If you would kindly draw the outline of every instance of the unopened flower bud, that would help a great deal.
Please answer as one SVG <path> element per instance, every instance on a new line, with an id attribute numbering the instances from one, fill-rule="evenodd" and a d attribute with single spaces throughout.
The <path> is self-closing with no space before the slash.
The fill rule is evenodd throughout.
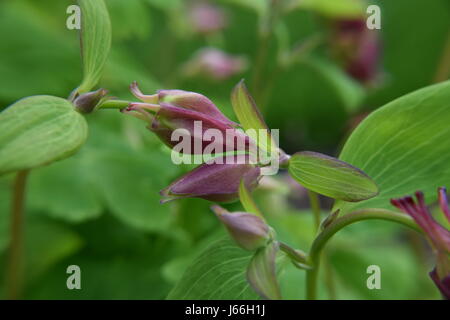
<path id="1" fill-rule="evenodd" d="M 73 102 L 74 106 L 75 104 L 76 109 L 82 113 L 90 113 L 93 111 L 103 97 L 104 98 L 107 94 L 107 90 L 103 89 L 99 89 L 96 91 L 90 92 L 82 94 L 76 98 Z"/>
<path id="2" fill-rule="evenodd" d="M 184 147 L 177 151 L 181 153 L 196 154 L 201 154 L 208 145 L 219 153 L 229 151 L 244 150 L 248 150 L 253 143 L 249 137 L 241 131 L 236 129 L 237 124 L 233 122 L 223 115 L 217 107 L 206 97 L 197 93 L 179 90 L 160 90 L 156 95 L 144 95 L 138 88 L 136 82 L 131 85 L 131 92 L 144 103 L 132 103 L 123 112 L 133 115 L 148 122 L 148 128 L 152 131 L 167 145 L 171 148 L 181 144 L 179 142 L 188 139 L 190 146 L 187 152 Z M 206 131 L 218 133 L 212 139 L 205 138 Z"/>
<path id="3" fill-rule="evenodd" d="M 224 225 L 231 236 L 241 248 L 251 251 L 257 250 L 259 248 L 264 246 L 270 238 L 269 228 L 265 222 L 258 216 L 245 212 L 239 212 L 231 213 L 227 211 L 219 206 L 216 205 L 211 208 Z"/>
<path id="4" fill-rule="evenodd" d="M 333 23 L 333 31 L 331 35 L 331 47 L 336 57 L 350 76 L 363 83 L 371 83 L 376 79 L 379 73 L 379 60 L 381 48 L 378 32 L 374 30 L 367 29 L 364 17 L 359 19 L 339 20 Z"/>
<path id="5" fill-rule="evenodd" d="M 168 187 L 161 191 L 162 198 L 161 202 L 165 202 L 181 198 L 190 198 L 192 197 L 201 198 L 212 201 L 223 202 L 229 202 L 239 199 L 239 183 L 243 179 L 248 189 L 253 190 L 257 185 L 260 178 L 260 168 L 256 167 L 248 162 L 248 157 L 240 156 L 230 156 L 223 159 L 223 164 L 215 163 L 206 163 L 199 166 L 181 177 L 168 186 Z"/>
<path id="6" fill-rule="evenodd" d="M 247 63 L 246 59 L 240 56 L 234 56 L 217 49 L 211 48 L 204 48 L 197 52 L 184 66 L 183 71 L 186 76 L 190 77 L 199 76 L 218 81 L 224 80 L 243 72 L 247 67 Z"/>
<path id="7" fill-rule="evenodd" d="M 211 4 L 205 3 L 196 3 L 189 8 L 189 17 L 190 23 L 195 31 L 202 34 L 210 34 L 221 30 L 226 27 L 227 23 L 226 17 L 223 11 L 218 7 Z"/>

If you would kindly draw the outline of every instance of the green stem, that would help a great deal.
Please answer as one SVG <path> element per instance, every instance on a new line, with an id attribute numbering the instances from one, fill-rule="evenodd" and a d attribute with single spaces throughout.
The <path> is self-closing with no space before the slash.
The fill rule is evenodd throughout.
<path id="1" fill-rule="evenodd" d="M 312 245 L 309 255 L 309 264 L 312 265 L 312 269 L 307 271 L 306 298 L 309 299 L 317 299 L 317 280 L 320 261 L 320 256 L 323 248 L 333 235 L 346 226 L 354 223 L 360 221 L 372 219 L 377 219 L 390 221 L 399 223 L 420 232 L 420 229 L 410 217 L 403 214 L 388 210 L 382 209 L 363 209 L 345 215 L 337 219 L 327 227 L 317 236 Z"/>
<path id="2" fill-rule="evenodd" d="M 263 76 L 267 63 L 271 43 L 273 36 L 273 30 L 279 15 L 281 0 L 267 0 L 268 6 L 265 16 L 260 17 L 258 50 L 256 54 L 252 77 L 252 91 L 257 103 L 261 103 L 263 89 L 262 82 L 266 77 Z M 261 111 L 264 111 L 264 106 L 260 105 Z"/>
<path id="3" fill-rule="evenodd" d="M 7 287 L 7 298 L 14 300 L 19 298 L 21 293 L 23 270 L 23 217 L 26 182 L 29 170 L 24 170 L 17 173 L 14 184 L 11 211 L 11 223 L 9 251 L 9 257 L 7 271 L 7 277 L 6 281 Z"/>
<path id="4" fill-rule="evenodd" d="M 307 261 L 307 256 L 303 251 L 296 249 L 293 248 L 283 242 L 279 241 L 279 246 L 281 251 L 285 252 L 290 258 L 300 263 L 305 264 Z"/>
<path id="5" fill-rule="evenodd" d="M 107 100 L 103 102 L 98 106 L 98 109 L 122 109 L 128 107 L 131 102 L 130 101 L 120 100 Z"/>
<path id="6" fill-rule="evenodd" d="M 319 201 L 318 194 L 313 191 L 309 190 L 308 191 L 308 195 L 310 203 L 311 208 L 314 216 L 314 223 L 316 232 L 318 232 L 321 222 L 321 212 L 320 203 Z"/>

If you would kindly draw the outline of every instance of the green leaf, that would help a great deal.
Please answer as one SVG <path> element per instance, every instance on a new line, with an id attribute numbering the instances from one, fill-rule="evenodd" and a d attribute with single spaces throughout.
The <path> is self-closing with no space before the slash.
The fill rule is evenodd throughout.
<path id="1" fill-rule="evenodd" d="M 166 231 L 173 217 L 170 213 L 171 205 L 160 205 L 160 196 L 158 192 L 166 186 L 169 179 L 171 169 L 166 164 L 167 159 L 164 155 L 152 154 L 144 154 L 125 147 L 116 146 L 117 150 L 90 150 L 88 167 L 90 172 L 89 182 L 102 197 L 113 214 L 123 222 L 140 230 L 155 231 Z"/>
<path id="2" fill-rule="evenodd" d="M 32 175 L 29 178 L 28 185 L 27 206 L 31 209 L 44 213 L 52 217 L 64 220 L 70 223 L 77 223 L 96 218 L 102 213 L 103 207 L 99 196 L 92 187 L 92 183 L 89 179 L 91 173 L 85 162 L 84 152 L 80 152 L 75 156 L 70 158 L 65 161 L 59 162 L 52 165 L 34 170 Z"/>
<path id="3" fill-rule="evenodd" d="M 83 62 L 83 79 L 81 84 L 77 90 L 80 93 L 88 92 L 97 84 L 101 76 L 103 68 L 107 59 L 111 44 L 111 24 L 107 8 L 103 0 L 79 0 L 79 4 L 81 9 L 81 47 Z"/>
<path id="4" fill-rule="evenodd" d="M 314 11 L 327 17 L 342 18 L 361 17 L 364 13 L 364 2 L 359 0 L 301 0 L 297 0 L 297 7 Z"/>
<path id="5" fill-rule="evenodd" d="M 211 244 L 191 265 L 185 272 L 181 279 L 167 297 L 169 299 L 203 299 L 208 300 L 213 299 L 217 300 L 224 299 L 257 299 L 257 295 L 250 287 L 246 279 L 246 269 L 253 254 L 238 247 L 230 239 L 224 239 Z"/>
<path id="6" fill-rule="evenodd" d="M 18 101 L 0 113 L 0 174 L 37 167 L 68 157 L 77 151 L 87 138 L 87 125 L 82 115 L 75 111 L 73 106 L 66 99 L 50 96 L 31 96 Z"/>
<path id="7" fill-rule="evenodd" d="M 371 180 L 369 176 L 359 169 L 345 162 L 329 156 L 314 152 L 305 151 L 296 153 L 290 158 L 288 170 L 291 176 L 298 182 L 307 188 L 311 190 L 329 197 L 346 201 L 355 202 L 371 198 L 378 194 L 378 190 L 377 185 Z"/>
<path id="8" fill-rule="evenodd" d="M 346 143 L 340 156 L 341 159 L 364 170 L 376 182 L 380 189 L 380 194 L 375 198 L 356 204 L 345 204 L 341 202 L 336 202 L 335 209 L 340 208 L 344 211 L 370 207 L 392 208 L 388 199 L 410 194 L 417 190 L 421 190 L 425 192 L 427 200 L 436 199 L 438 186 L 449 185 L 450 179 L 450 80 L 446 82 L 421 89 L 397 99 L 374 112 L 361 123 L 352 134 Z"/>
<path id="9" fill-rule="evenodd" d="M 259 15 L 262 16 L 266 13 L 268 9 L 268 5 L 265 1 L 257 0 L 222 0 L 223 2 L 233 4 L 246 8 L 253 10 Z"/>
<path id="10" fill-rule="evenodd" d="M 264 216 L 263 215 L 257 206 L 251 195 L 251 194 L 247 187 L 246 187 L 244 179 L 242 179 L 239 186 L 239 197 L 242 204 L 246 212 L 255 214 L 256 215 L 260 217 L 264 220 Z"/>
<path id="11" fill-rule="evenodd" d="M 244 83 L 244 80 L 241 80 L 232 91 L 231 98 L 233 109 L 240 123 L 244 130 L 255 130 L 255 132 L 250 131 L 246 133 L 255 141 L 257 141 L 258 147 L 269 152 L 273 149 L 271 147 L 276 145 L 273 141 L 268 128 L 263 118 L 252 97 L 248 91 Z"/>
<path id="12" fill-rule="evenodd" d="M 276 300 L 281 299 L 281 295 L 276 272 L 276 262 L 275 262 L 279 246 L 276 241 L 273 241 L 265 247 L 258 250 L 252 258 L 247 270 L 247 279 L 256 292 L 265 299 Z"/>
<path id="13" fill-rule="evenodd" d="M 45 273 L 51 267 L 59 261 L 73 254 L 81 248 L 83 244 L 82 239 L 70 229 L 54 222 L 49 221 L 46 219 L 38 218 L 33 216 L 27 223 L 27 229 L 25 245 L 26 265 L 26 275 L 27 281 L 32 281 L 37 277 Z"/>
<path id="14" fill-rule="evenodd" d="M 331 63 L 323 59 L 309 58 L 304 63 L 310 67 L 324 78 L 330 85 L 346 110 L 348 112 L 353 112 L 360 106 L 365 96 L 364 88 L 360 84 L 345 73 L 342 69 Z"/>

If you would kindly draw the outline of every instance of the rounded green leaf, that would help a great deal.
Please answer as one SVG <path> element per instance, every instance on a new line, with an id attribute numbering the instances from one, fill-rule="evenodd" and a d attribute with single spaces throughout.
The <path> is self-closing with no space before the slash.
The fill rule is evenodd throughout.
<path id="1" fill-rule="evenodd" d="M 394 100 L 371 114 L 356 128 L 346 143 L 340 156 L 341 159 L 359 167 L 372 177 L 380 189 L 380 194 L 375 198 L 356 204 L 336 202 L 335 209 L 339 208 L 345 212 L 359 208 L 375 207 L 382 208 L 392 208 L 388 200 L 409 194 L 421 189 L 432 202 L 437 196 L 437 186 L 450 186 L 450 80 L 442 83 L 424 88 Z"/>
<path id="2" fill-rule="evenodd" d="M 71 103 L 64 99 L 46 95 L 29 97 L 18 101 L 0 113 L 0 174 L 37 167 L 65 158 L 73 154 L 83 144 L 87 137 L 87 125 L 82 115 L 75 111 Z"/>
<path id="3" fill-rule="evenodd" d="M 378 187 L 369 176 L 359 169 L 345 162 L 329 156 L 314 152 L 305 151 L 294 154 L 290 159 L 288 169 L 291 176 L 298 182 L 307 188 L 318 193 L 333 198 L 353 202 L 359 201 L 371 198 L 377 195 L 378 191 Z"/>
<path id="4" fill-rule="evenodd" d="M 101 76 L 104 65 L 108 56 L 111 44 L 111 24 L 107 8 L 103 0 L 79 0 L 79 4 L 81 9 L 81 47 L 83 63 L 83 80 L 77 91 L 83 93 L 91 90 L 98 82 Z"/>

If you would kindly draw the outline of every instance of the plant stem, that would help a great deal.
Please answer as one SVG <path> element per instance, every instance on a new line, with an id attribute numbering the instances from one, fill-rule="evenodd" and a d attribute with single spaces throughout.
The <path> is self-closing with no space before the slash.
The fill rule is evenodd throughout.
<path id="1" fill-rule="evenodd" d="M 307 256 L 303 251 L 291 248 L 291 247 L 283 242 L 279 241 L 279 245 L 280 249 L 281 250 L 287 254 L 291 259 L 293 259 L 298 262 L 303 264 L 306 263 L 307 257 Z"/>
<path id="2" fill-rule="evenodd" d="M 266 13 L 260 18 L 258 50 L 255 59 L 255 63 L 252 76 L 252 92 L 258 105 L 261 101 L 263 89 L 262 86 L 262 81 L 267 77 L 262 77 L 267 64 L 267 59 L 269 56 L 269 51 L 273 35 L 273 29 L 278 18 L 281 2 L 280 0 L 266 0 L 268 3 L 268 7 Z M 264 111 L 264 106 L 260 105 L 261 111 Z"/>
<path id="3" fill-rule="evenodd" d="M 120 100 L 106 100 L 98 106 L 98 109 L 122 109 L 128 107 L 130 103 L 130 101 Z"/>
<path id="4" fill-rule="evenodd" d="M 28 173 L 28 170 L 18 171 L 15 179 L 13 193 L 11 211 L 11 222 L 9 255 L 6 284 L 7 282 L 7 299 L 18 299 L 21 293 L 23 270 L 23 217 L 25 194 L 25 190 Z"/>
<path id="5" fill-rule="evenodd" d="M 317 299 L 317 279 L 320 262 L 320 257 L 322 250 L 331 237 L 340 230 L 346 226 L 362 220 L 377 219 L 390 221 L 399 223 L 420 232 L 420 229 L 410 217 L 403 214 L 388 210 L 382 209 L 363 209 L 345 215 L 337 219 L 327 227 L 317 236 L 312 245 L 309 255 L 309 264 L 312 265 L 312 269 L 307 271 L 306 277 L 307 277 L 306 299 Z"/>
<path id="6" fill-rule="evenodd" d="M 308 190 L 308 195 L 310 203 L 314 218 L 314 224 L 316 232 L 319 230 L 321 222 L 321 210 L 318 195 L 315 191 Z"/>

